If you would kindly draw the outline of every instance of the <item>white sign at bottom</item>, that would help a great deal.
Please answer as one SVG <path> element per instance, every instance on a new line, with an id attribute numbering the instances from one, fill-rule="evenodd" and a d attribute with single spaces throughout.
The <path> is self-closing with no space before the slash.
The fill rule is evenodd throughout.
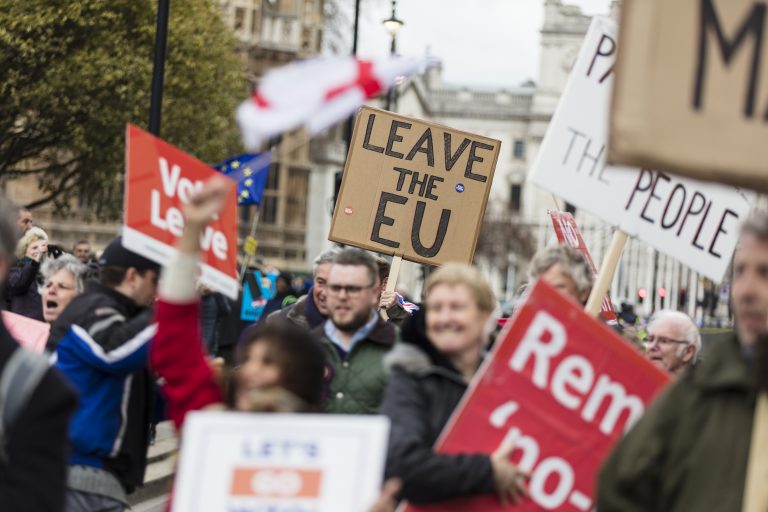
<path id="1" fill-rule="evenodd" d="M 233 412 L 194 412 L 186 420 L 173 501 L 173 512 L 315 512 L 363 511 L 368 509 L 377 498 L 382 482 L 390 420 L 380 416 L 351 416 L 296 414 L 253 414 Z"/>

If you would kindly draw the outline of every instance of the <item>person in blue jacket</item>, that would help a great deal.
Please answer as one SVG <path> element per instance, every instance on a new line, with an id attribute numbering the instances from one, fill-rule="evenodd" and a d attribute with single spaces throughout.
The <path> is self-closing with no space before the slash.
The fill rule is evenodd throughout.
<path id="1" fill-rule="evenodd" d="M 152 306 L 156 294 L 159 266 L 123 247 L 120 236 L 107 245 L 100 261 L 99 281 L 91 284 L 84 293 L 72 300 L 53 325 L 48 347 L 56 352 L 56 367 L 73 382 L 81 401 L 70 425 L 69 434 L 75 452 L 70 456 L 65 511 L 70 512 L 122 512 L 127 505 L 127 495 L 143 483 L 150 429 L 154 384 L 148 368 L 149 342 L 157 329 L 152 324 Z"/>

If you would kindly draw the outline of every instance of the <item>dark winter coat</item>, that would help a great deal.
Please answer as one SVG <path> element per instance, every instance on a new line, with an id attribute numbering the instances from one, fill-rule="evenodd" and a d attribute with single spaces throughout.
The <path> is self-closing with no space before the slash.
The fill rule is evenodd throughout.
<path id="1" fill-rule="evenodd" d="M 459 372 L 443 358 L 427 356 L 427 352 L 409 343 L 400 343 L 385 357 L 385 368 L 391 372 L 380 411 L 391 420 L 391 427 L 386 468 L 386 478 L 397 477 L 403 481 L 402 497 L 414 503 L 429 503 L 480 494 L 488 494 L 494 492 L 494 476 L 489 456 L 484 454 L 466 454 L 448 455 L 436 453 L 432 448 L 466 390 L 467 386 Z"/>
<path id="2" fill-rule="evenodd" d="M 597 507 L 600 512 L 685 512 L 693 511 L 730 512 L 741 510 L 756 397 L 753 375 L 743 356 L 737 338 L 733 337 L 714 344 L 702 362 L 693 367 L 674 384 L 664 391 L 635 426 L 618 444 L 602 468 L 599 479 Z"/>
<path id="3" fill-rule="evenodd" d="M 40 321 L 44 321 L 42 307 L 42 298 L 38 289 L 39 284 L 38 276 L 40 264 L 31 258 L 25 257 L 9 269 L 7 284 L 7 293 L 10 300 L 10 311 Z"/>
<path id="4" fill-rule="evenodd" d="M 386 377 L 383 364 L 384 357 L 393 347 L 399 336 L 398 327 L 380 318 L 370 333 L 363 339 L 357 342 L 347 354 L 342 356 L 332 341 L 325 336 L 323 324 L 312 332 L 322 341 L 326 355 L 326 371 L 327 399 L 325 403 L 326 412 L 338 414 L 375 414 L 381 402 L 386 384 Z"/>
<path id="5" fill-rule="evenodd" d="M 286 320 L 302 328 L 310 330 L 314 329 L 323 324 L 326 319 L 318 310 L 313 299 L 311 287 L 307 294 L 299 298 L 297 302 L 270 314 L 267 318 L 267 322 L 279 320 Z"/>
<path id="6" fill-rule="evenodd" d="M 70 450 L 67 434 L 69 420 L 76 407 L 76 397 L 67 380 L 55 369 L 51 368 L 46 373 L 31 396 L 29 402 L 7 434 L 8 464 L 0 464 L 0 509 L 10 511 L 47 512 L 58 512 L 63 510 L 67 461 Z M 6 364 L 15 350 L 21 350 L 0 321 L 0 377 Z"/>
<path id="7" fill-rule="evenodd" d="M 53 324 L 47 349 L 56 351 L 57 357 L 56 367 L 72 382 L 79 394 L 80 404 L 71 422 L 69 430 L 74 452 L 70 458 L 70 464 L 89 466 L 107 470 L 117 477 L 128 494 L 144 482 L 149 434 L 154 397 L 154 382 L 148 368 L 149 344 L 156 328 L 151 323 L 152 311 L 137 304 L 128 297 L 115 290 L 93 282 L 84 293 L 74 298 Z"/>

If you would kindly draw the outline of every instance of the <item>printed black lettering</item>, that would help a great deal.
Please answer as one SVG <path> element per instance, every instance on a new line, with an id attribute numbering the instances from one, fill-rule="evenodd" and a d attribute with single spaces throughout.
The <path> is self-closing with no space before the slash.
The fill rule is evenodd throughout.
<path id="1" fill-rule="evenodd" d="M 726 38 L 712 0 L 700 0 L 699 36 L 698 59 L 694 80 L 693 103 L 693 108 L 700 111 L 703 107 L 703 100 L 708 62 L 708 34 L 713 30 L 724 66 L 728 67 L 741 46 L 745 44 L 751 35 L 752 42 L 752 56 L 744 106 L 744 115 L 749 118 L 754 115 L 757 84 L 760 74 L 761 54 L 766 11 L 766 5 L 762 2 L 754 2 L 752 9 L 739 28 L 734 38 L 730 40 Z"/>
<path id="2" fill-rule="evenodd" d="M 431 247 L 426 247 L 422 244 L 420 232 L 426 207 L 425 201 L 418 201 L 416 205 L 416 209 L 414 221 L 412 229 L 411 240 L 414 251 L 419 255 L 426 258 L 432 258 L 438 254 L 444 241 L 451 215 L 451 211 L 447 209 L 442 210 L 434 242 Z"/>
<path id="3" fill-rule="evenodd" d="M 403 138 L 402 136 L 397 134 L 397 131 L 401 128 L 410 129 L 413 124 L 405 122 L 393 120 L 391 126 L 385 151 L 385 155 L 402 159 L 404 155 L 393 150 L 393 146 L 395 142 L 402 142 Z"/>
<path id="4" fill-rule="evenodd" d="M 427 128 L 406 157 L 406 160 L 411 160 L 415 157 L 416 153 L 424 153 L 427 157 L 427 165 L 430 167 L 434 167 L 434 154 L 432 134 L 431 129 Z"/>
<path id="5" fill-rule="evenodd" d="M 733 218 L 738 219 L 737 213 L 729 209 L 726 209 L 722 216 L 716 232 L 709 247 L 708 252 L 714 256 L 718 258 L 722 257 L 720 253 L 715 252 L 714 248 L 718 238 L 721 233 L 726 234 L 729 232 L 723 228 L 723 224 L 725 223 L 726 219 L 729 215 L 735 217 Z"/>
<path id="6" fill-rule="evenodd" d="M 476 155 L 476 149 L 492 150 L 495 148 L 488 144 L 477 141 L 472 141 L 471 144 L 468 160 L 464 175 L 465 178 L 481 182 L 486 182 L 488 178 L 484 175 L 476 174 L 472 172 L 474 162 L 482 163 L 484 159 Z"/>
<path id="7" fill-rule="evenodd" d="M 380 230 L 382 225 L 391 226 L 394 224 L 394 219 L 390 217 L 386 216 L 386 207 L 388 202 L 392 202 L 398 204 L 406 204 L 409 198 L 388 192 L 382 192 L 376 214 L 371 235 L 371 241 L 393 248 L 398 248 L 401 243 L 380 237 Z"/>
<path id="8" fill-rule="evenodd" d="M 446 132 L 444 136 L 445 167 L 446 171 L 451 171 L 452 167 L 456 164 L 458 160 L 469 145 L 471 141 L 467 138 L 464 138 L 454 154 L 451 154 L 451 141 L 452 137 L 451 134 Z"/>
<path id="9" fill-rule="evenodd" d="M 368 118 L 362 146 L 365 149 L 375 152 L 380 153 L 384 153 L 384 147 L 376 146 L 370 143 L 370 139 L 376 115 L 371 113 Z"/>

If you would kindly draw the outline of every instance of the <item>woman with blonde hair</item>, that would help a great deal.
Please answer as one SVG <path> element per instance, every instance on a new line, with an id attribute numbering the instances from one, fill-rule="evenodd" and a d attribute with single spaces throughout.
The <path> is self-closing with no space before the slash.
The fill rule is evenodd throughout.
<path id="1" fill-rule="evenodd" d="M 41 296 L 38 289 L 42 283 L 39 276 L 40 265 L 48 250 L 48 236 L 40 227 L 32 227 L 24 233 L 17 243 L 16 252 L 17 261 L 9 271 L 7 285 L 7 292 L 10 302 L 9 311 L 44 322 Z"/>
<path id="2" fill-rule="evenodd" d="M 510 447 L 503 447 L 490 455 L 480 453 L 438 454 L 433 449 L 434 444 L 467 389 L 468 384 L 481 364 L 489 334 L 494 326 L 492 315 L 496 306 L 496 300 L 485 276 L 476 269 L 463 264 L 451 263 L 442 267 L 431 275 L 425 284 L 425 307 L 404 322 L 401 342 L 386 356 L 384 364 L 390 375 L 380 411 L 391 419 L 391 430 L 386 473 L 387 478 L 397 477 L 402 480 L 402 497 L 415 504 L 424 504 L 481 494 L 497 494 L 502 504 L 517 503 L 528 494 L 524 482 L 528 475 L 509 461 Z"/>

